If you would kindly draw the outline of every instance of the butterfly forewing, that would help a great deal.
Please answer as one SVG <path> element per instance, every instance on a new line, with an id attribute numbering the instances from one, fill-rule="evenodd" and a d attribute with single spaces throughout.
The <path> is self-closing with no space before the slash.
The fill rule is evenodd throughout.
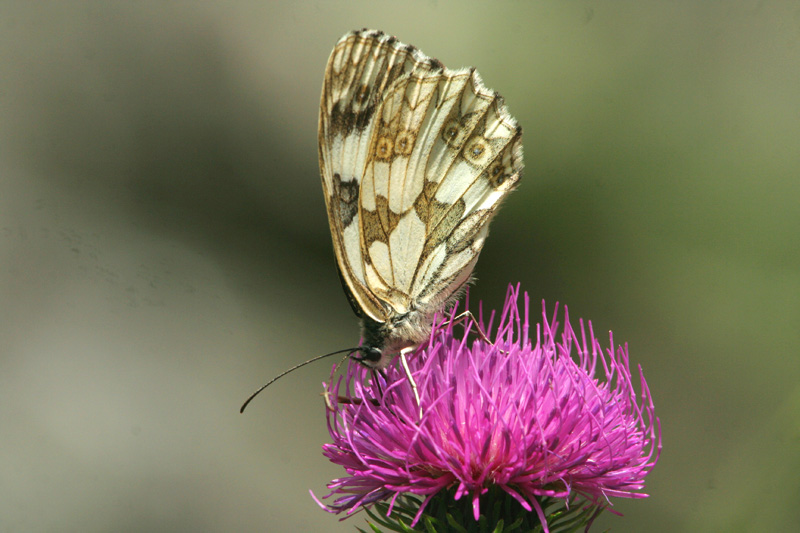
<path id="1" fill-rule="evenodd" d="M 504 197 L 517 185 L 522 167 L 521 129 L 508 113 L 500 96 L 485 87 L 475 69 L 448 70 L 439 62 L 381 32 L 364 30 L 348 33 L 336 44 L 326 67 L 320 110 L 319 149 L 322 180 L 338 267 L 354 309 L 373 329 L 380 326 L 380 332 L 368 336 L 380 351 L 420 342 L 430 329 L 433 314 L 443 309 L 470 277 L 488 230 L 488 223 Z"/>

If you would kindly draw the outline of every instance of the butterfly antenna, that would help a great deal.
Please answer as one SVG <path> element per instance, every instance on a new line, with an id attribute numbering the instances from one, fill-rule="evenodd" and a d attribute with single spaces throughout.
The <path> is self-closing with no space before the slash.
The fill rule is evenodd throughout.
<path id="1" fill-rule="evenodd" d="M 336 351 L 309 359 L 292 367 L 275 377 L 251 394 L 243 404 L 240 409 L 240 413 L 243 413 L 248 404 L 260 393 L 269 386 L 279 379 L 288 374 L 302 367 L 319 360 L 325 358 L 342 353 L 358 351 L 359 347 L 354 348 L 350 348 Z"/>

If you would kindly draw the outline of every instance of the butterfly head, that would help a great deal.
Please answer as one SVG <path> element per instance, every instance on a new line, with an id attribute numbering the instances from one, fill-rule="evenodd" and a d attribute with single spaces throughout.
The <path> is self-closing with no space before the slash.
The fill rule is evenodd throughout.
<path id="1" fill-rule="evenodd" d="M 386 367 L 387 360 L 385 363 L 383 353 L 378 347 L 363 345 L 358 348 L 356 352 L 352 357 L 352 358 L 368 368 L 378 369 Z"/>
<path id="2" fill-rule="evenodd" d="M 363 341 L 353 358 L 367 367 L 380 370 L 386 368 L 395 356 L 406 350 L 414 348 L 430 335 L 433 314 L 429 316 L 415 311 L 397 315 L 390 313 L 390 318 L 384 322 L 378 322 L 366 316 L 361 316 L 361 330 Z"/>

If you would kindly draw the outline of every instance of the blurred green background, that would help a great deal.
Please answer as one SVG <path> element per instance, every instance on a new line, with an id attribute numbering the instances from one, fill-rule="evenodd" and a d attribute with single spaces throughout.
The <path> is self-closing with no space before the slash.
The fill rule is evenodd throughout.
<path id="1" fill-rule="evenodd" d="M 0 20 L 0 531 L 354 531 L 363 514 L 342 523 L 318 509 L 308 494 L 342 473 L 319 454 L 327 438 L 320 385 L 328 376 L 330 362 L 308 367 L 278 382 L 240 416 L 237 408 L 254 388 L 295 362 L 355 343 L 359 333 L 335 272 L 317 165 L 317 113 L 323 70 L 333 44 L 349 29 L 379 27 L 453 67 L 477 66 L 488 86 L 501 92 L 524 129 L 526 174 L 495 220 L 478 268 L 473 297 L 499 306 L 509 282 L 521 282 L 534 301 L 560 302 L 630 346 L 631 363 L 643 365 L 663 426 L 663 458 L 648 480 L 648 500 L 614 500 L 624 519 L 606 513 L 596 531 L 790 531 L 800 524 L 800 326 L 800 4 L 794 1 L 698 2 L 305 2 L 1 2 Z"/>

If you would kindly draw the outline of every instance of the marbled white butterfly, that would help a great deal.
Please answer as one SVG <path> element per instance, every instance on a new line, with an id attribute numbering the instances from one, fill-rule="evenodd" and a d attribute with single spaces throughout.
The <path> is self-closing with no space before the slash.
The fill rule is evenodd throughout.
<path id="1" fill-rule="evenodd" d="M 384 368 L 395 354 L 412 350 L 430 334 L 435 313 L 442 311 L 468 282 L 488 232 L 488 224 L 503 199 L 519 182 L 522 165 L 521 128 L 508 112 L 499 94 L 485 87 L 475 68 L 449 70 L 442 63 L 382 32 L 363 29 L 346 34 L 336 44 L 327 63 L 321 99 L 319 127 L 319 161 L 335 255 L 343 287 L 361 323 L 363 342 L 358 360 L 372 368 Z"/>

